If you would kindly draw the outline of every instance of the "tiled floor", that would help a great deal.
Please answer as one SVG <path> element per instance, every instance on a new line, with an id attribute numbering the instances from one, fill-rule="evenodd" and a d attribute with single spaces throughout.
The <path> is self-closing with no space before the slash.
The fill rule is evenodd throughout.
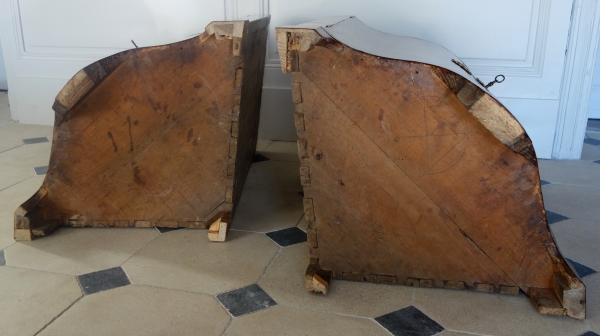
<path id="1" fill-rule="evenodd" d="M 464 291 L 381 285 L 334 280 L 327 296 L 309 295 L 303 284 L 303 274 L 307 264 L 307 247 L 295 143 L 259 141 L 259 153 L 251 169 L 227 243 L 209 243 L 204 230 L 178 229 L 60 229 L 49 237 L 30 242 L 13 242 L 13 213 L 16 207 L 36 191 L 44 178 L 32 169 L 47 165 L 51 143 L 37 140 L 25 146 L 22 139 L 51 137 L 52 127 L 21 125 L 10 122 L 4 92 L 0 94 L 0 335 L 376 335 L 579 335 L 600 333 L 600 275 L 594 271 L 600 269 L 600 165 L 600 141 L 600 133 L 588 132 L 582 161 L 540 161 L 544 198 L 551 215 L 551 228 L 561 249 L 584 278 L 588 293 L 588 317 L 586 321 L 539 315 L 525 295 L 511 296 Z"/>

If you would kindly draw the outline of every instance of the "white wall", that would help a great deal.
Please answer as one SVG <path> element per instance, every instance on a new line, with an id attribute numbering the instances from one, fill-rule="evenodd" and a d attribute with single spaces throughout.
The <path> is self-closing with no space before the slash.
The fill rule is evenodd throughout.
<path id="1" fill-rule="evenodd" d="M 1 41 L 0 39 L 0 90 L 6 90 L 8 89 L 7 80 L 7 75 L 5 65 Z"/>
<path id="2" fill-rule="evenodd" d="M 292 25 L 334 15 L 355 15 L 368 25 L 385 32 L 421 38 L 438 43 L 456 53 L 485 82 L 491 81 L 496 74 L 505 74 L 506 81 L 490 89 L 518 118 L 533 139 L 538 156 L 548 159 L 551 155 L 556 124 L 562 73 L 570 19 L 572 0 L 457 0 L 451 1 L 429 0 L 302 0 L 172 0 L 168 2 L 159 0 L 85 0 L 0 0 L 1 34 L 11 40 L 5 43 L 13 118 L 25 123 L 53 124 L 52 102 L 57 92 L 76 71 L 97 59 L 130 47 L 132 38 L 141 46 L 173 42 L 203 30 L 204 26 L 214 20 L 242 18 L 248 15 L 270 13 L 272 17 L 265 76 L 260 134 L 263 138 L 295 140 L 289 77 L 281 74 L 274 35 L 274 26 Z"/>
<path id="3" fill-rule="evenodd" d="M 600 119 L 600 51 L 597 55 L 596 67 L 594 73 L 593 84 L 590 97 L 588 118 L 595 119 Z"/>

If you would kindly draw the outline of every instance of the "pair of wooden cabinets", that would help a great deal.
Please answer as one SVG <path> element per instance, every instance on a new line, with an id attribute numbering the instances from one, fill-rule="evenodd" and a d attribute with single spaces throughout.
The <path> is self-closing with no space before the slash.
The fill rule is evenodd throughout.
<path id="1" fill-rule="evenodd" d="M 283 72 L 291 72 L 300 168 L 311 260 L 304 279 L 308 290 L 326 293 L 331 278 L 425 287 L 439 287 L 516 294 L 522 290 L 531 296 L 542 313 L 585 318 L 585 287 L 559 253 L 547 224 L 535 152 L 525 130 L 455 55 L 431 42 L 379 33 L 352 17 L 340 17 L 275 30 Z M 87 227 L 169 227 L 208 228 L 211 240 L 224 241 L 256 147 L 269 17 L 252 21 L 212 22 L 200 36 L 170 45 L 129 50 L 95 62 L 77 73 L 57 96 L 54 107 L 56 118 L 50 163 L 46 178 L 38 192 L 15 212 L 15 240 L 29 240 L 47 235 L 60 226 Z"/>

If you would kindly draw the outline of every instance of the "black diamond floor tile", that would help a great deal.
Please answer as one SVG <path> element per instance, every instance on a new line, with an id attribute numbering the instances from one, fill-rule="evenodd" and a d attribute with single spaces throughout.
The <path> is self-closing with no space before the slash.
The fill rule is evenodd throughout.
<path id="1" fill-rule="evenodd" d="M 261 154 L 255 154 L 253 158 L 252 163 L 256 163 L 265 161 L 269 161 L 270 159 L 267 157 Z"/>
<path id="2" fill-rule="evenodd" d="M 181 229 L 183 228 L 173 228 L 159 227 L 155 227 L 155 228 L 160 234 L 165 233 Z"/>
<path id="3" fill-rule="evenodd" d="M 249 286 L 217 295 L 218 300 L 227 310 L 232 316 L 237 317 L 273 306 L 277 304 L 272 298 L 257 285 L 255 284 Z"/>
<path id="4" fill-rule="evenodd" d="M 583 278 L 587 276 L 592 274 L 597 273 L 597 271 L 589 267 L 577 262 L 572 260 L 573 259 L 566 258 L 568 261 L 573 267 L 575 271 L 579 276 L 581 278 Z"/>
<path id="5" fill-rule="evenodd" d="M 412 305 L 408 307 L 376 318 L 374 319 L 392 334 L 396 336 L 430 336 L 444 331 L 444 328 Z"/>
<path id="6" fill-rule="evenodd" d="M 124 271 L 121 267 L 117 267 L 113 268 L 76 276 L 85 295 L 88 295 L 107 290 L 132 284 Z"/>
<path id="7" fill-rule="evenodd" d="M 49 139 L 46 137 L 39 137 L 35 138 L 30 138 L 24 139 L 22 140 L 24 145 L 33 144 L 49 142 Z"/>
<path id="8" fill-rule="evenodd" d="M 293 227 L 285 229 L 266 233 L 267 236 L 280 246 L 284 247 L 300 243 L 307 241 L 307 237 L 306 233 L 297 227 Z"/>
<path id="9" fill-rule="evenodd" d="M 544 180 L 540 180 L 542 186 L 545 185 L 550 184 L 552 183 Z"/>
<path id="10" fill-rule="evenodd" d="M 600 336 L 600 335 L 592 331 L 589 331 L 585 333 L 580 335 L 581 336 Z"/>
<path id="11" fill-rule="evenodd" d="M 592 161 L 595 163 L 600 164 L 600 160 L 595 160 L 597 161 Z"/>
<path id="12" fill-rule="evenodd" d="M 0 250 L 0 266 L 5 266 L 5 260 L 4 251 L 2 250 Z"/>
<path id="13" fill-rule="evenodd" d="M 585 138 L 584 141 L 585 144 L 587 144 L 595 146 L 599 146 L 600 144 L 600 140 L 599 140 L 592 138 Z"/>
<path id="14" fill-rule="evenodd" d="M 546 214 L 548 222 L 548 224 L 552 224 L 560 222 L 565 220 L 569 218 L 560 214 L 550 211 L 546 210 Z"/>
<path id="15" fill-rule="evenodd" d="M 38 167 L 34 167 L 35 174 L 38 175 L 42 175 L 46 174 L 48 170 L 48 166 L 42 166 Z"/>

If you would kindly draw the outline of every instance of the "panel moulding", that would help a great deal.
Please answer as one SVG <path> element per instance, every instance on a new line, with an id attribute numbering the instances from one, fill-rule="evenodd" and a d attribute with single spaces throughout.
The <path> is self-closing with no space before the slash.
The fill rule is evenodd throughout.
<path id="1" fill-rule="evenodd" d="M 477 76 L 494 76 L 502 72 L 505 76 L 522 77 L 542 77 L 543 73 L 544 60 L 546 56 L 546 43 L 548 39 L 548 34 L 551 15 L 551 8 L 552 0 L 534 0 L 532 3 L 532 11 L 529 30 L 529 42 L 527 48 L 527 55 L 525 59 L 519 60 L 492 59 L 484 58 L 461 58 Z M 273 42 L 275 38 L 271 33 L 268 45 L 268 57 L 266 65 L 267 68 L 280 68 L 279 58 L 276 46 Z M 271 7 L 269 12 L 273 13 L 274 9 Z M 269 4 L 273 6 L 274 0 Z"/>

